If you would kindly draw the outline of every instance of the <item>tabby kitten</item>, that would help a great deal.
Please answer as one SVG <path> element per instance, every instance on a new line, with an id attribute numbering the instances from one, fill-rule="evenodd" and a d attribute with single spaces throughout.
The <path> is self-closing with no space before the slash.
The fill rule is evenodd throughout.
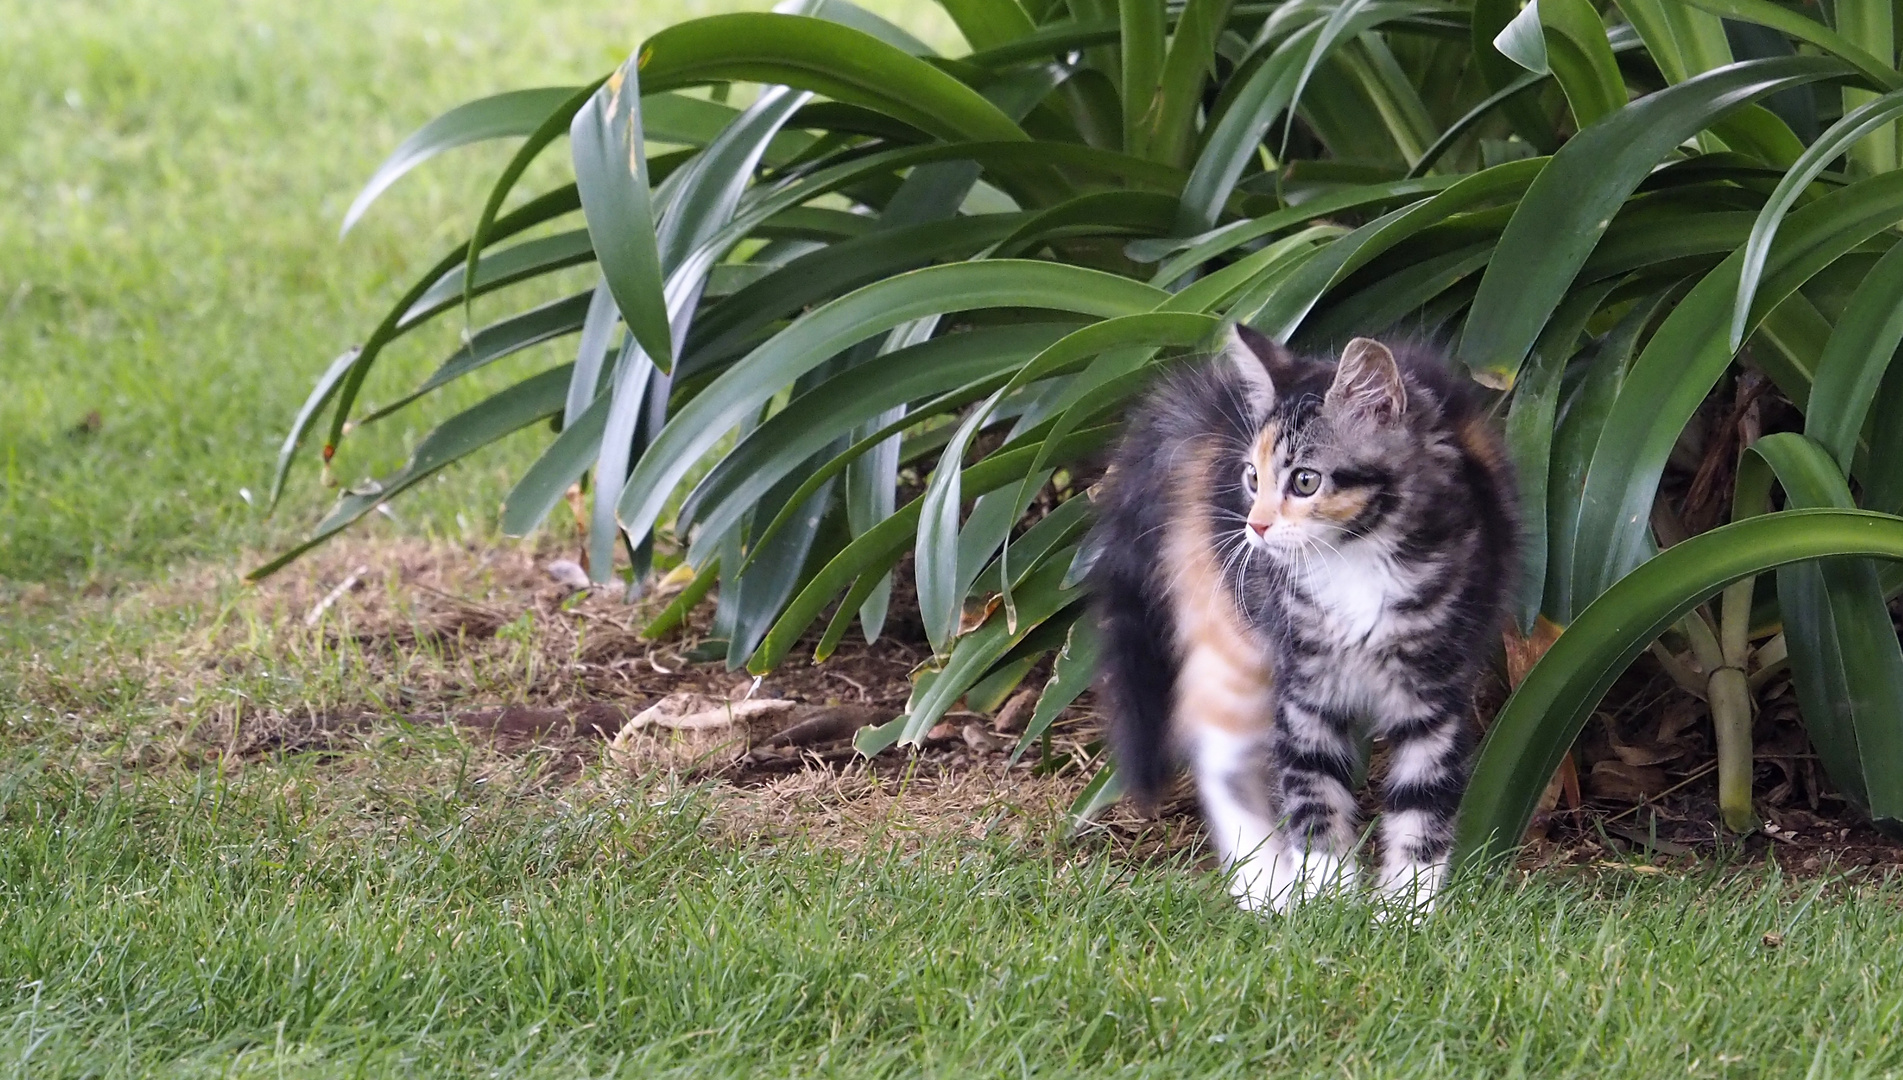
<path id="1" fill-rule="evenodd" d="M 1357 804 L 1352 788 L 1365 735 L 1384 736 L 1390 748 L 1377 889 L 1390 901 L 1424 909 L 1443 879 L 1472 744 L 1471 697 L 1517 577 L 1514 482 L 1502 448 L 1468 385 L 1432 352 L 1355 339 L 1336 363 L 1299 358 L 1248 328 L 1238 328 L 1215 363 L 1163 382 L 1131 420 L 1099 498 L 1092 579 L 1104 645 L 1102 678 L 1120 770 L 1136 797 L 1153 803 L 1179 754 L 1191 765 L 1207 825 L 1243 907 L 1279 909 L 1328 889 L 1354 887 Z"/>

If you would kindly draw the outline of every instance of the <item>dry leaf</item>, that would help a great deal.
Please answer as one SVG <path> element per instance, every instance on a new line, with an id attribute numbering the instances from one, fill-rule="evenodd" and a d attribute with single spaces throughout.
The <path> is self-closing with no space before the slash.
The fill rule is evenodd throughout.
<path id="1" fill-rule="evenodd" d="M 1509 687 L 1516 689 L 1537 662 L 1551 647 L 1562 633 L 1562 628 L 1542 615 L 1537 618 L 1531 635 L 1522 636 L 1515 627 L 1510 627 L 1502 633 L 1505 647 Z"/>
<path id="2" fill-rule="evenodd" d="M 623 767 L 637 772 L 652 764 L 676 768 L 694 768 L 734 761 L 745 755 L 752 740 L 750 724 L 791 712 L 795 705 L 791 700 L 767 699 L 731 702 L 701 694 L 683 693 L 669 695 L 630 719 L 610 744 L 610 758 Z"/>
<path id="3" fill-rule="evenodd" d="M 1028 688 L 1020 690 L 1011 697 L 1000 710 L 992 722 L 992 726 L 997 732 L 1005 734 L 1014 734 L 1022 728 L 1026 719 L 1033 709 L 1040 695 L 1038 690 Z"/>
<path id="4" fill-rule="evenodd" d="M 1634 766 L 1618 760 L 1608 759 L 1594 763 L 1589 778 L 1589 785 L 1594 796 L 1602 800 L 1627 803 L 1638 802 L 1663 791 L 1670 785 L 1664 770 L 1647 766 Z"/>
<path id="5" fill-rule="evenodd" d="M 707 730 L 732 726 L 792 711 L 798 703 L 782 699 L 761 699 L 728 701 L 698 693 L 679 693 L 666 696 L 631 719 L 627 728 L 636 729 L 653 725 L 675 730 Z"/>

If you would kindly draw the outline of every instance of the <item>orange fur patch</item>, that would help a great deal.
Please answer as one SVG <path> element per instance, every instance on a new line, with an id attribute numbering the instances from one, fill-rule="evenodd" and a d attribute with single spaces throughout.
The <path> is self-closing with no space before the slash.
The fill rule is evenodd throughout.
<path id="1" fill-rule="evenodd" d="M 1178 469 L 1176 489 L 1179 495 L 1164 546 L 1165 570 L 1170 583 L 1181 663 L 1172 720 L 1179 725 L 1206 725 L 1239 734 L 1264 730 L 1272 718 L 1272 675 L 1265 644 L 1245 622 L 1221 573 L 1204 510 L 1197 504 L 1212 483 L 1213 451 L 1201 450 Z"/>
<path id="2" fill-rule="evenodd" d="M 1281 422 L 1271 420 L 1258 435 L 1249 452 L 1249 460 L 1257 469 L 1259 484 L 1249 515 L 1250 520 L 1259 523 L 1273 522 L 1286 508 L 1278 506 L 1283 500 L 1277 481 L 1277 447 L 1281 433 Z"/>
<path id="3" fill-rule="evenodd" d="M 1503 471 L 1506 465 L 1503 448 L 1485 418 L 1475 417 L 1460 425 L 1455 434 L 1464 452 L 1482 464 L 1488 471 L 1496 473 Z"/>
<path id="4" fill-rule="evenodd" d="M 1314 501 L 1314 510 L 1317 515 L 1328 520 L 1340 523 L 1351 521 L 1365 509 L 1372 495 L 1372 490 L 1364 487 L 1330 492 L 1321 496 Z"/>

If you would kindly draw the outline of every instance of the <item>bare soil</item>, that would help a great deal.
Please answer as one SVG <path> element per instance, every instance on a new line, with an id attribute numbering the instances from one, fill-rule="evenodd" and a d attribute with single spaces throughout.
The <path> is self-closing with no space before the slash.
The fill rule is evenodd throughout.
<path id="1" fill-rule="evenodd" d="M 911 598 L 899 588 L 885 634 L 869 645 L 854 630 L 825 664 L 810 663 L 811 640 L 763 680 L 726 668 L 721 644 L 708 639 L 714 601 L 703 602 L 678 630 L 652 641 L 639 633 L 684 584 L 678 577 L 630 603 L 619 588 L 577 590 L 556 580 L 547 567 L 566 553 L 532 545 L 474 547 L 409 540 L 353 540 L 333 545 L 238 596 L 210 629 L 143 659 L 177 701 L 207 701 L 225 684 L 284 666 L 347 661 L 358 666 L 356 678 L 302 700 L 221 705 L 158 756 L 220 755 L 236 763 L 293 755 L 333 756 L 393 725 L 449 729 L 504 759 L 533 754 L 551 784 L 621 785 L 652 791 L 694 785 L 716 792 L 720 827 L 738 836 L 802 834 L 850 847 L 922 831 L 1061 839 L 1071 826 L 1065 813 L 1101 760 L 1098 726 L 1089 695 L 1060 715 L 1049 736 L 1012 757 L 1047 671 L 1036 669 L 990 713 L 953 712 L 917 747 L 864 758 L 850 746 L 855 730 L 903 713 L 915 674 L 930 657 Z M 1577 779 L 1535 823 L 1524 860 L 1528 866 L 1588 865 L 1613 861 L 1683 866 L 1703 859 L 1774 860 L 1799 873 L 1846 866 L 1903 867 L 1903 846 L 1879 835 L 1832 791 L 1806 741 L 1789 686 L 1767 686 L 1757 727 L 1757 796 L 1764 827 L 1746 838 L 1727 836 L 1718 823 L 1710 725 L 1701 702 L 1682 691 L 1649 659 L 1642 659 L 1609 694 L 1574 751 Z M 656 729 L 605 750 L 632 717 L 669 696 L 688 692 L 723 701 L 778 700 L 792 705 L 696 742 Z M 1084 828 L 1086 838 L 1140 857 L 1175 853 L 1200 842 L 1193 797 L 1184 783 L 1152 818 L 1121 805 Z M 207 569 L 128 596 L 93 600 L 162 610 L 214 592 L 228 569 Z M 27 688 L 54 699 L 75 692 L 44 670 Z M 1502 679 L 1482 693 L 1475 721 L 1482 723 L 1506 696 Z"/>

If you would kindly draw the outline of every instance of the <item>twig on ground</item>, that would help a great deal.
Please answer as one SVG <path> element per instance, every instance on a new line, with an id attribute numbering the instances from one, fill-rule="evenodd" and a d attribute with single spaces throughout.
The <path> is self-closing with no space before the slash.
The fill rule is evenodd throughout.
<path id="1" fill-rule="evenodd" d="M 1608 823 L 1613 822 L 1632 814 L 1649 805 L 1656 800 L 1673 793 L 1716 770 L 1717 766 L 1715 762 L 1699 770 L 1678 783 L 1653 796 L 1648 797 L 1624 811 L 1605 819 Z"/>
<path id="2" fill-rule="evenodd" d="M 319 624 L 326 612 L 353 589 L 357 587 L 370 571 L 369 565 L 359 565 L 313 607 L 304 620 L 306 627 L 314 628 Z"/>

